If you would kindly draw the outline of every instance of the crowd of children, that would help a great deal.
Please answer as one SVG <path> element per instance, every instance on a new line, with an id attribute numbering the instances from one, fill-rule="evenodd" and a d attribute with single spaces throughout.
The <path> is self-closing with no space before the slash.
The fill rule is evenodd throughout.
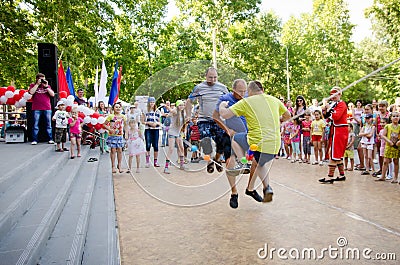
<path id="1" fill-rule="evenodd" d="M 375 99 L 372 104 L 368 104 L 363 107 L 361 100 L 357 100 L 355 108 L 352 103 L 348 103 L 348 121 L 349 135 L 344 158 L 345 170 L 351 171 L 355 170 L 359 170 L 362 175 L 370 175 L 377 177 L 377 181 L 391 180 L 392 183 L 399 183 L 398 178 L 399 168 L 400 146 L 399 136 L 400 130 L 399 124 L 398 126 L 400 105 L 389 106 L 387 100 L 382 100 L 378 102 Z M 292 163 L 304 163 L 323 166 L 328 159 L 329 149 L 329 144 L 327 141 L 330 131 L 330 127 L 329 120 L 325 120 L 322 116 L 320 109 L 307 108 L 301 115 L 296 114 L 295 108 L 288 106 L 293 118 L 290 122 L 283 124 L 281 128 L 282 143 L 279 155 L 288 159 Z M 355 149 L 359 157 L 359 164 L 355 165 L 354 154 Z M 312 148 L 314 152 L 314 158 L 312 162 L 310 157 Z M 377 155 L 380 159 L 375 159 Z M 379 166 L 378 170 L 375 169 Z"/>

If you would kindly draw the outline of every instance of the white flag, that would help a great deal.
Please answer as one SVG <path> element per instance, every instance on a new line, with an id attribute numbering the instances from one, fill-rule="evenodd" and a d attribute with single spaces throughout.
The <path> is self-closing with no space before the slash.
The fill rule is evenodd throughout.
<path id="1" fill-rule="evenodd" d="M 98 79 L 98 66 L 96 66 L 96 74 L 94 87 L 95 99 L 95 106 L 99 105 L 98 104 L 99 99 L 98 98 L 99 94 Z"/>
<path id="2" fill-rule="evenodd" d="M 102 68 L 101 72 L 99 88 L 98 97 L 98 101 L 102 101 L 106 104 L 108 102 L 106 99 L 107 90 L 106 86 L 107 80 L 107 73 L 104 61 L 104 59 L 102 63 Z"/>

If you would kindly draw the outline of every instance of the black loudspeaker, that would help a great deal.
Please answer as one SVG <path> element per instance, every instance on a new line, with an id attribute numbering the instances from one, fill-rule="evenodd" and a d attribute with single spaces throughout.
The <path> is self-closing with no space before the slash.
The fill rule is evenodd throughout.
<path id="1" fill-rule="evenodd" d="M 55 92 L 55 96 L 51 100 L 52 111 L 54 114 L 55 108 L 55 104 L 58 97 L 58 63 L 57 46 L 53 44 L 49 43 L 38 43 L 38 68 L 40 73 L 44 74 L 46 79 L 54 92 Z M 32 103 L 27 101 L 26 111 L 27 115 L 27 128 L 28 140 L 32 142 L 32 134 L 34 122 L 33 120 Z M 46 123 L 43 117 L 39 122 L 39 126 L 38 141 L 41 142 L 48 141 L 48 138 L 46 130 Z M 53 122 L 53 137 L 54 139 L 55 126 Z M 32 82 L 35 82 L 35 79 L 33 78 Z"/>
<path id="2" fill-rule="evenodd" d="M 38 43 L 38 62 L 39 72 L 44 74 L 49 84 L 55 93 L 58 94 L 58 63 L 57 48 L 54 44 L 46 43 Z"/>

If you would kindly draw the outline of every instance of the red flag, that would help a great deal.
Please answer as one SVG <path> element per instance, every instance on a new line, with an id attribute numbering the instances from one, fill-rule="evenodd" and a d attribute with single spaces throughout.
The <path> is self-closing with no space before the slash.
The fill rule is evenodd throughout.
<path id="1" fill-rule="evenodd" d="M 114 104 L 115 103 L 118 101 L 119 97 L 120 89 L 120 85 L 122 74 L 122 66 L 120 66 L 117 80 L 117 91 L 118 91 L 116 96 L 114 100 Z"/>
<path id="2" fill-rule="evenodd" d="M 60 61 L 60 65 L 58 69 L 58 91 L 59 93 L 63 91 L 65 91 L 67 94 L 67 96 L 71 94 L 70 93 L 67 82 L 65 73 L 63 67 L 61 59 Z"/>

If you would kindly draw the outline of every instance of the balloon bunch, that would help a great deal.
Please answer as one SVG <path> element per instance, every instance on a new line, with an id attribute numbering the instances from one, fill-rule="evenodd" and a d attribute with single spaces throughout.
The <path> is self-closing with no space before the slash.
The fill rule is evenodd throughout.
<path id="1" fill-rule="evenodd" d="M 27 92 L 28 91 L 23 89 L 19 90 L 12 86 L 8 86 L 7 88 L 3 87 L 0 87 L 0 104 L 15 105 L 16 108 L 26 107 L 26 102 L 32 98 L 32 95 Z"/>
<path id="2" fill-rule="evenodd" d="M 251 144 L 249 148 L 249 150 L 247 150 L 246 156 L 241 158 L 241 163 L 243 164 L 247 164 L 248 162 L 253 160 L 254 156 L 254 152 L 257 151 L 258 147 L 259 146 L 255 144 Z"/>

